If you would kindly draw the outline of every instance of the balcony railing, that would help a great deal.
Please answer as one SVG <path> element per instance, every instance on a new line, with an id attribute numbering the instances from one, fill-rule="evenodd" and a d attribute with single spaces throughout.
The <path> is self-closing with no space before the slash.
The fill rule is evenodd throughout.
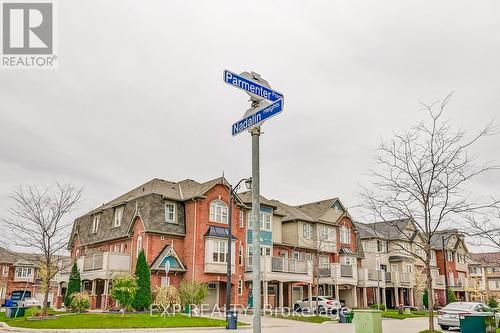
<path id="1" fill-rule="evenodd" d="M 103 268 L 103 257 L 104 257 L 103 253 L 98 253 L 100 254 L 95 254 L 87 255 L 84 257 L 83 266 L 83 271 L 88 271 L 99 270 Z"/>
<path id="2" fill-rule="evenodd" d="M 445 282 L 445 277 L 442 275 L 437 275 L 439 276 L 435 276 L 434 280 L 436 285 L 439 286 L 444 286 Z"/>
<path id="3" fill-rule="evenodd" d="M 261 256 L 261 270 L 264 271 L 280 273 L 307 274 L 309 274 L 310 269 L 309 264 L 306 260 L 300 260 L 290 259 L 279 257 Z M 245 259 L 245 269 L 247 272 L 252 271 L 253 264 L 253 260 L 252 256 Z"/>
<path id="4" fill-rule="evenodd" d="M 115 272 L 126 272 L 130 270 L 130 256 L 128 253 L 108 252 L 100 252 L 102 253 L 88 254 L 84 256 L 77 259 L 78 268 L 82 274 L 105 274 Z"/>
<path id="5" fill-rule="evenodd" d="M 343 277 L 353 277 L 353 266 L 351 265 L 345 265 L 341 264 L 340 267 L 340 276 Z"/>
<path id="6" fill-rule="evenodd" d="M 411 274 L 409 273 L 402 272 L 400 273 L 399 274 L 399 278 L 400 282 L 405 283 L 410 283 L 411 281 Z"/>

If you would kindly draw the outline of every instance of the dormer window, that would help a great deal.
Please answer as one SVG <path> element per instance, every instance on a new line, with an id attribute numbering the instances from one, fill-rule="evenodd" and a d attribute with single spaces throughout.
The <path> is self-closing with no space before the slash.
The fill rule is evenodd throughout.
<path id="1" fill-rule="evenodd" d="M 114 211 L 113 227 L 118 227 L 121 225 L 121 221 L 123 216 L 124 207 L 122 206 L 118 207 L 116 207 Z"/>
<path id="2" fill-rule="evenodd" d="M 228 208 L 226 204 L 223 201 L 219 200 L 215 200 L 210 203 L 210 214 L 209 218 L 211 222 L 229 223 L 228 222 Z"/>
<path id="3" fill-rule="evenodd" d="M 100 221 L 100 215 L 94 215 L 92 222 L 92 226 L 91 233 L 97 233 Z"/>
<path id="4" fill-rule="evenodd" d="M 165 203 L 165 222 L 171 223 L 175 223 L 176 222 L 175 217 L 175 204 L 173 203 Z"/>

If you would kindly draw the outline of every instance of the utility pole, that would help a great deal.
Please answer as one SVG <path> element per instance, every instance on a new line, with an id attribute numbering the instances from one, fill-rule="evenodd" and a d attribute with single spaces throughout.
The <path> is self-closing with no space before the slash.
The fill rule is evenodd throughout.
<path id="1" fill-rule="evenodd" d="M 444 235 L 440 238 L 442 238 L 443 258 L 444 266 L 445 284 L 445 303 L 448 304 L 448 282 L 447 263 L 447 251 L 445 247 L 445 239 Z"/>
<path id="2" fill-rule="evenodd" d="M 227 260 L 227 270 L 226 293 L 226 319 L 230 313 L 231 309 L 231 305 L 232 273 L 232 200 L 232 192 L 233 190 L 231 185 L 229 185 L 229 189 L 228 222 L 228 229 L 227 244 L 228 248 L 226 262 Z M 229 320 L 227 320 L 228 323 L 227 328 L 229 328 Z"/>

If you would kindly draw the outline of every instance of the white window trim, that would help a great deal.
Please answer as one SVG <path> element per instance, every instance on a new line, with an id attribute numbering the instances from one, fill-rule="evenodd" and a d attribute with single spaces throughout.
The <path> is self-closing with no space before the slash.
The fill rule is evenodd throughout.
<path id="1" fill-rule="evenodd" d="M 9 271 L 9 266 L 5 265 L 3 266 L 2 267 L 2 276 L 4 277 L 8 277 Z"/>
<path id="2" fill-rule="evenodd" d="M 123 218 L 124 206 L 114 207 L 113 225 L 113 228 L 120 227 Z M 117 218 L 118 216 L 119 214 L 119 218 Z"/>
<path id="3" fill-rule="evenodd" d="M 348 227 L 344 225 L 342 227 L 341 225 L 340 236 L 340 242 L 344 244 L 351 244 L 351 228 Z"/>
<path id="4" fill-rule="evenodd" d="M 240 278 L 238 281 L 238 294 L 239 296 L 243 295 L 243 279 Z"/>
<path id="5" fill-rule="evenodd" d="M 165 222 L 168 223 L 176 223 L 176 216 L 177 208 L 175 203 L 171 202 L 165 202 L 164 207 L 164 214 Z M 167 215 L 167 206 L 169 206 L 173 207 L 172 215 L 172 219 L 168 218 Z M 168 213 L 170 214 L 170 209 Z"/>
<path id="6" fill-rule="evenodd" d="M 228 222 L 228 207 L 224 201 L 218 199 L 211 201 L 209 208 L 209 221 L 212 222 L 227 224 Z M 220 207 L 220 213 L 216 210 Z"/>
<path id="7" fill-rule="evenodd" d="M 137 259 L 139 255 L 141 250 L 143 249 L 142 246 L 143 242 L 142 241 L 142 235 L 140 235 L 137 237 L 136 246 L 136 257 Z"/>
<path id="8" fill-rule="evenodd" d="M 263 231 L 272 231 L 272 224 L 273 214 L 266 212 L 261 211 L 259 215 L 260 217 L 260 230 Z M 248 212 L 248 229 L 253 229 L 253 226 L 252 211 Z"/>
<path id="9" fill-rule="evenodd" d="M 308 240 L 312 239 L 312 225 L 305 223 L 303 225 L 303 238 Z"/>
<path id="10" fill-rule="evenodd" d="M 217 239 L 213 239 L 215 240 L 212 240 L 213 244 L 213 246 L 210 258 L 211 262 L 216 263 L 227 263 L 228 257 L 228 242 L 224 240 Z M 221 254 L 223 254 L 224 260 L 220 260 Z M 214 260 L 214 254 L 217 254 L 216 258 L 218 259 Z"/>
<path id="11" fill-rule="evenodd" d="M 97 233 L 98 229 L 99 229 L 100 219 L 100 214 L 96 214 L 98 215 L 94 215 L 92 219 L 92 226 L 91 233 Z"/>
<path id="12" fill-rule="evenodd" d="M 245 224 L 244 223 L 244 215 L 245 215 L 243 210 L 240 210 L 239 215 L 239 227 L 242 228 L 243 228 Z"/>

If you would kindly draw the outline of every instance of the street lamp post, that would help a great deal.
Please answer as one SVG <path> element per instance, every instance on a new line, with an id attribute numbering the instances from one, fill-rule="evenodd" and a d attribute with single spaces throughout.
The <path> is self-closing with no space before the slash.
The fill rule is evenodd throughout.
<path id="1" fill-rule="evenodd" d="M 229 199 L 228 222 L 228 231 L 227 240 L 228 248 L 226 262 L 227 260 L 227 272 L 226 295 L 226 318 L 227 324 L 226 328 L 230 330 L 229 321 L 229 317 L 231 309 L 231 297 L 232 281 L 232 248 L 232 205 L 234 193 L 240 188 L 240 183 L 245 182 L 246 189 L 251 189 L 252 183 L 252 177 L 246 178 L 240 180 L 234 188 L 229 184 Z"/>

